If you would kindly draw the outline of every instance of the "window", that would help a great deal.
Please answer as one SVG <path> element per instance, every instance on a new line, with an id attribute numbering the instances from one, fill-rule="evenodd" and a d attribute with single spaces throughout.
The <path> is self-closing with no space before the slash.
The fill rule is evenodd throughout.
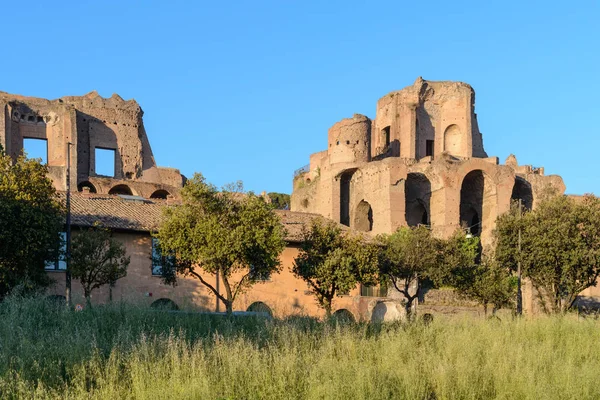
<path id="1" fill-rule="evenodd" d="M 115 176 L 115 149 L 95 148 L 95 171 L 96 175 L 99 175 L 113 177 Z"/>
<path id="2" fill-rule="evenodd" d="M 159 244 L 159 240 L 156 238 L 152 238 L 152 276 L 163 276 L 166 268 L 171 268 L 174 266 L 175 258 L 174 256 L 163 256 Z"/>
<path id="3" fill-rule="evenodd" d="M 66 232 L 61 232 L 58 253 L 57 258 L 53 260 L 46 261 L 45 266 L 45 270 L 58 270 L 65 271 L 67 266 L 66 263 Z"/>
<path id="4" fill-rule="evenodd" d="M 434 141 L 432 140 L 426 140 L 426 156 L 433 156 L 434 152 Z"/>
<path id="5" fill-rule="evenodd" d="M 391 142 L 390 133 L 390 126 L 386 126 L 388 127 L 383 128 L 382 133 L 384 137 L 384 142 L 385 148 L 387 148 L 389 147 Z"/>
<path id="6" fill-rule="evenodd" d="M 27 158 L 32 159 L 40 159 L 42 164 L 47 164 L 48 155 L 47 144 L 47 139 L 27 138 L 23 138 L 23 148 Z"/>
<path id="7" fill-rule="evenodd" d="M 361 285 L 360 288 L 360 295 L 364 297 L 387 297 L 387 285 L 383 284 L 379 286 L 371 286 Z"/>

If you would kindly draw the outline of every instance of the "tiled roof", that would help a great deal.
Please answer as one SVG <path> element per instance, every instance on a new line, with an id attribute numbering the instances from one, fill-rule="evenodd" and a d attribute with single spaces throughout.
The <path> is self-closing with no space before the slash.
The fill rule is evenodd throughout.
<path id="1" fill-rule="evenodd" d="M 84 194 L 75 191 L 71 197 L 71 221 L 73 226 L 88 227 L 97 223 L 109 229 L 148 232 L 157 229 L 161 220 L 163 207 L 167 206 L 167 202 L 163 200 L 138 198 L 134 196 L 128 196 L 92 194 Z M 275 210 L 276 214 L 279 215 L 286 230 L 286 241 L 291 242 L 301 242 L 302 227 L 307 224 L 315 218 L 324 218 L 317 214 L 306 213 L 283 210 Z M 66 198 L 65 193 L 59 193 L 60 198 L 64 202 Z"/>

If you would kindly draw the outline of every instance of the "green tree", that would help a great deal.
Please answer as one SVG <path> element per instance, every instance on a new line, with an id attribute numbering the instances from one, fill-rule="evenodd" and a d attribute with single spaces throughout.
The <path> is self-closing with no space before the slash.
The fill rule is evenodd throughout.
<path id="1" fill-rule="evenodd" d="M 586 196 L 580 202 L 562 195 L 544 199 L 534 211 L 526 213 L 520 218 L 515 210 L 500 217 L 497 222 L 496 235 L 497 242 L 496 255 L 498 262 L 514 271 L 521 260 L 523 276 L 529 279 L 537 290 L 541 305 L 547 312 L 564 312 L 572 307 L 579 293 L 590 286 L 595 286 L 600 272 L 600 200 L 592 196 Z M 515 244 L 520 229 L 522 240 L 521 252 Z"/>
<path id="2" fill-rule="evenodd" d="M 296 258 L 292 270 L 295 275 L 306 282 L 315 296 L 320 306 L 325 310 L 327 317 L 331 316 L 333 298 L 339 295 L 346 294 L 360 283 L 371 285 L 377 283 L 378 261 L 378 250 L 375 244 L 370 243 L 360 236 L 343 232 L 339 226 L 331 221 L 325 222 L 314 218 L 309 227 L 304 227 L 302 234 L 303 239 L 299 254 Z"/>
<path id="3" fill-rule="evenodd" d="M 267 194 L 271 201 L 272 206 L 276 209 L 289 209 L 290 203 L 290 196 L 291 195 L 282 193 L 271 192 Z"/>
<path id="4" fill-rule="evenodd" d="M 159 240 L 161 253 L 173 255 L 173 268 L 164 268 L 163 275 L 165 282 L 175 284 L 177 273 L 195 277 L 225 304 L 227 313 L 232 313 L 234 302 L 238 295 L 264 277 L 281 270 L 279 255 L 285 247 L 283 226 L 279 218 L 262 198 L 251 193 L 244 192 L 241 183 L 230 185 L 219 191 L 200 174 L 195 174 L 181 191 L 183 202 L 178 206 L 165 208 L 165 217 L 156 235 Z M 221 293 L 206 278 L 206 274 L 220 278 L 226 293 Z"/>
<path id="5" fill-rule="evenodd" d="M 91 307 L 91 294 L 93 290 L 107 284 L 113 286 L 117 280 L 125 276 L 127 272 L 127 268 L 130 262 L 130 257 L 126 255 L 126 250 L 124 245 L 113 238 L 109 230 L 97 226 L 78 232 L 72 239 L 72 244 L 70 268 L 71 272 L 73 278 L 80 280 L 83 288 L 87 305 Z"/>
<path id="6" fill-rule="evenodd" d="M 26 159 L 23 155 L 14 160 L 3 152 L 0 146 L 0 300 L 14 287 L 20 284 L 31 290 L 48 285 L 50 281 L 45 271 L 45 262 L 58 258 L 64 218 L 63 210 L 51 181 L 47 176 L 49 170 L 37 160 Z"/>
<path id="7" fill-rule="evenodd" d="M 402 227 L 390 235 L 381 235 L 378 239 L 381 247 L 380 260 L 380 275 L 390 281 L 396 290 L 404 296 L 406 300 L 405 306 L 407 315 L 411 315 L 414 300 L 421 294 L 424 284 L 428 282 L 434 283 L 440 280 L 442 271 L 438 268 L 440 247 L 439 241 L 432 237 L 430 230 L 423 226 L 410 228 Z"/>

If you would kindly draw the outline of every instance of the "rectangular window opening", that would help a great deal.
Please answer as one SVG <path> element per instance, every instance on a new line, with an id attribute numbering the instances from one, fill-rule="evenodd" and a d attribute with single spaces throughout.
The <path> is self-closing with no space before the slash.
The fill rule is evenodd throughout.
<path id="1" fill-rule="evenodd" d="M 166 268 L 173 268 L 175 260 L 172 255 L 168 256 L 163 256 L 159 244 L 159 240 L 156 238 L 152 238 L 152 276 L 163 276 Z"/>
<path id="2" fill-rule="evenodd" d="M 383 128 L 382 133 L 384 136 L 385 143 L 385 147 L 387 148 L 389 147 L 391 142 L 390 133 L 390 126 L 386 126 L 388 127 Z"/>
<path id="3" fill-rule="evenodd" d="M 48 148 L 46 139 L 30 138 L 23 138 L 23 149 L 25 154 L 27 158 L 32 159 L 40 159 L 42 164 L 47 164 L 48 156 Z"/>
<path id="4" fill-rule="evenodd" d="M 426 140 L 426 156 L 433 156 L 434 152 L 434 140 Z"/>
<path id="5" fill-rule="evenodd" d="M 95 170 L 96 175 L 108 176 L 109 177 L 115 177 L 115 149 L 95 148 Z"/>
<path id="6" fill-rule="evenodd" d="M 66 260 L 66 232 L 60 232 L 60 238 L 59 247 L 57 257 L 53 260 L 46 261 L 45 266 L 45 270 L 58 270 L 63 271 L 67 269 Z"/>

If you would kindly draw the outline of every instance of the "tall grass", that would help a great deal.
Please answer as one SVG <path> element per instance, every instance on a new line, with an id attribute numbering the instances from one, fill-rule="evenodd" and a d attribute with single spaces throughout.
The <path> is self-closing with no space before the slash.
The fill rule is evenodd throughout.
<path id="1" fill-rule="evenodd" d="M 0 398 L 135 399 L 343 399 L 584 399 L 600 398 L 600 321 L 570 317 L 547 317 L 530 320 L 437 319 L 431 325 L 415 324 L 372 325 L 362 324 L 338 325 L 300 317 L 283 321 L 253 318 L 235 319 L 214 316 L 160 312 L 129 305 L 119 304 L 77 312 L 70 312 L 40 299 L 10 298 L 0 304 Z"/>

